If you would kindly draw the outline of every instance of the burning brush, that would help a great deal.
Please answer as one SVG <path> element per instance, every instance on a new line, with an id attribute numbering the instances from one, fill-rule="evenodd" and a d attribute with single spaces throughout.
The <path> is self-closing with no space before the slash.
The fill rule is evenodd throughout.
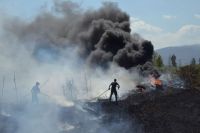
<path id="1" fill-rule="evenodd" d="M 162 81 L 158 78 L 157 78 L 153 75 L 148 76 L 150 77 L 150 81 L 151 85 L 157 89 L 162 89 Z"/>
<path id="2" fill-rule="evenodd" d="M 149 76 L 149 81 L 147 85 L 147 83 L 143 84 L 140 84 L 136 85 L 137 91 L 137 92 L 141 92 L 140 93 L 145 91 L 146 90 L 148 89 L 146 88 L 151 88 L 152 87 L 158 90 L 159 90 L 163 89 L 163 85 L 161 80 L 159 78 L 160 76 L 159 75 L 151 74 Z"/>

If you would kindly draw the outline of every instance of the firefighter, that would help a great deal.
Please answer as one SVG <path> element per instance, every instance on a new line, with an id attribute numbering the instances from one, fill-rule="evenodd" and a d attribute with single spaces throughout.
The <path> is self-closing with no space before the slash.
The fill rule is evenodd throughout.
<path id="1" fill-rule="evenodd" d="M 31 90 L 32 96 L 32 103 L 38 104 L 38 95 L 40 92 L 40 88 L 39 87 L 40 83 L 38 82 L 36 82 L 36 83 Z"/>
<path id="2" fill-rule="evenodd" d="M 119 90 L 120 86 L 119 84 L 118 84 L 116 79 L 114 79 L 114 83 L 113 81 L 109 86 L 109 91 L 111 88 L 111 92 L 110 97 L 109 99 L 111 103 L 111 99 L 113 94 L 114 93 L 116 101 L 116 103 L 118 103 L 117 98 L 118 94 L 117 93 L 117 89 L 115 88 L 118 88 Z"/>

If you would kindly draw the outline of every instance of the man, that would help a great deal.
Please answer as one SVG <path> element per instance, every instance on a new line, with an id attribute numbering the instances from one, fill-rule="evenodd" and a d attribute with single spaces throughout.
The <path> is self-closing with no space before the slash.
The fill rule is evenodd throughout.
<path id="1" fill-rule="evenodd" d="M 38 82 L 36 82 L 35 86 L 33 86 L 32 90 L 31 88 L 32 98 L 32 103 L 36 103 L 37 105 L 38 101 L 38 93 L 40 93 L 40 88 L 39 87 L 40 83 Z"/>
<path id="2" fill-rule="evenodd" d="M 119 84 L 118 84 L 116 79 L 114 79 L 114 83 L 113 81 L 109 86 L 109 91 L 111 88 L 111 92 L 109 100 L 111 101 L 111 100 L 113 93 L 114 93 L 116 101 L 116 103 L 118 103 L 117 98 L 118 94 L 117 93 L 116 87 L 118 87 L 119 90 L 120 86 Z"/>

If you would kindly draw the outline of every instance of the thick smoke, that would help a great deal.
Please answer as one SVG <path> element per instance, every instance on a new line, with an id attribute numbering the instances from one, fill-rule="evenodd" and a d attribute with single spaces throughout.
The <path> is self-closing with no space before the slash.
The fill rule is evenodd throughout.
<path id="1" fill-rule="evenodd" d="M 117 4 L 113 3 L 104 3 L 100 9 L 96 10 L 89 10 L 85 11 L 80 8 L 79 5 L 70 1 L 66 1 L 62 2 L 55 2 L 55 6 L 53 12 L 44 11 L 36 17 L 33 21 L 29 22 L 25 22 L 18 19 L 8 21 L 4 27 L 10 36 L 10 33 L 20 41 L 26 43 L 27 47 L 34 49 L 32 53 L 35 58 L 41 61 L 41 53 L 45 52 L 49 53 L 49 58 L 55 60 L 59 58 L 61 52 L 65 49 L 73 47 L 77 48 L 78 55 L 88 64 L 92 66 L 102 66 L 106 67 L 110 63 L 115 63 L 120 66 L 128 69 L 135 66 L 139 64 L 143 64 L 146 62 L 151 60 L 153 52 L 153 46 L 150 41 L 145 40 L 140 37 L 136 35 L 131 35 L 130 23 L 128 14 L 122 11 L 118 8 Z"/>
<path id="2" fill-rule="evenodd" d="M 63 90 L 67 88 L 68 81 L 73 82 L 75 101 L 81 101 L 95 98 L 107 89 L 109 85 L 116 77 L 121 87 L 118 94 L 120 98 L 125 94 L 134 89 L 136 83 L 140 76 L 132 67 L 145 64 L 141 69 L 143 71 L 148 71 L 152 70 L 152 65 L 147 61 L 151 60 L 153 52 L 153 47 L 150 41 L 145 40 L 136 34 L 131 35 L 129 16 L 118 8 L 116 4 L 112 3 L 104 3 L 100 9 L 94 10 L 82 10 L 79 5 L 70 1 L 59 2 L 55 1 L 53 11 L 43 11 L 30 21 L 26 21 L 20 18 L 15 18 L 5 14 L 2 22 L 0 21 L 0 28 L 3 32 L 0 35 L 0 75 L 5 77 L 4 93 L 1 98 L 0 108 L 1 112 L 0 116 L 9 114 L 9 119 L 15 118 L 18 125 L 18 130 L 14 126 L 14 131 L 6 132 L 28 133 L 42 133 L 47 132 L 51 133 L 72 132 L 76 133 L 83 132 L 97 132 L 101 133 L 120 132 L 128 130 L 132 132 L 127 126 L 132 125 L 129 121 L 125 120 L 116 121 L 102 126 L 101 119 L 102 115 L 98 116 L 93 116 L 86 110 L 84 110 L 82 105 L 73 101 L 70 97 L 64 95 Z M 41 92 L 46 95 L 39 94 L 40 106 L 30 104 L 31 100 L 30 90 L 37 80 L 41 83 Z M 13 75 L 14 71 L 16 75 L 16 87 L 14 86 Z M 59 116 L 61 106 L 67 112 L 61 113 L 63 116 Z M 108 98 L 109 92 L 102 96 Z M 13 107 L 5 107 L 17 105 L 17 110 Z M 17 87 L 18 91 L 18 99 L 16 95 L 16 89 Z M 60 121 L 60 118 L 66 119 L 66 121 Z M 68 89 L 68 95 L 71 95 Z M 3 83 L 1 80 L 0 87 Z M 101 68 L 109 68 L 107 70 Z M 61 126 L 61 129 L 57 129 Z"/>

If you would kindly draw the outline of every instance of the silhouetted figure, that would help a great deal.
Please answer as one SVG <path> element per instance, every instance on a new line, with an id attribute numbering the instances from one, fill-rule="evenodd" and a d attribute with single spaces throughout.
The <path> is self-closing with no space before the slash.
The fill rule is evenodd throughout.
<path id="1" fill-rule="evenodd" d="M 31 90 L 32 96 L 32 103 L 36 103 L 37 105 L 38 101 L 38 95 L 40 92 L 40 88 L 39 87 L 40 83 L 38 82 L 36 82 L 36 83 Z"/>
<path id="2" fill-rule="evenodd" d="M 118 96 L 116 88 L 117 86 L 119 90 L 120 86 L 119 84 L 118 84 L 116 79 L 114 79 L 114 83 L 113 81 L 109 86 L 109 91 L 111 88 L 111 92 L 109 100 L 111 101 L 111 100 L 113 93 L 114 93 L 116 101 L 116 103 L 118 103 L 117 96 Z"/>

